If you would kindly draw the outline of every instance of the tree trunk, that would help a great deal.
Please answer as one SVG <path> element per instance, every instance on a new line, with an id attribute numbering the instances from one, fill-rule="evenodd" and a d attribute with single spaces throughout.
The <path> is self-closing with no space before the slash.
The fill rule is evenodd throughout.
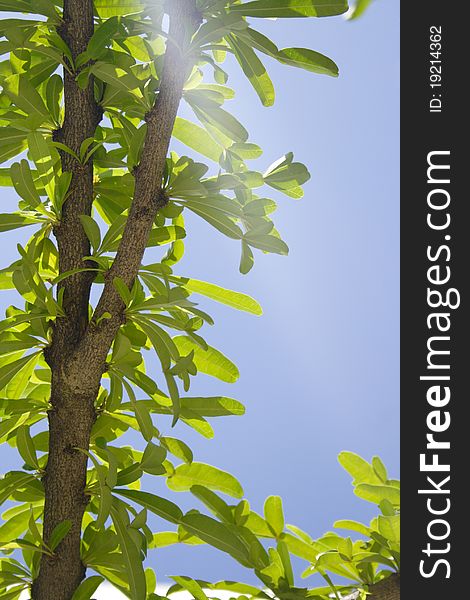
<path id="1" fill-rule="evenodd" d="M 44 482 L 46 500 L 44 514 L 44 539 L 47 543 L 55 526 L 66 520 L 70 520 L 72 524 L 71 530 L 57 549 L 53 558 L 43 554 L 40 566 L 40 573 L 33 586 L 32 595 L 33 600 L 69 600 L 85 575 L 85 569 L 80 556 L 81 527 L 83 515 L 89 500 L 84 494 L 87 469 L 87 456 L 75 448 L 88 449 L 91 429 L 95 419 L 94 396 L 81 396 L 66 389 L 66 385 L 54 378 L 53 390 L 55 394 L 60 389 L 59 395 L 52 399 L 53 407 L 49 414 L 49 432 L 50 438 L 47 471 Z"/>
<path id="2" fill-rule="evenodd" d="M 170 35 L 159 92 L 155 105 L 146 118 L 148 126 L 141 164 L 135 171 L 136 189 L 122 241 L 92 322 L 88 318 L 90 290 L 93 279 L 89 272 L 73 274 L 60 284 L 64 288 L 63 305 L 66 316 L 57 320 L 51 346 L 45 350 L 45 357 L 52 370 L 51 407 L 49 414 L 49 453 L 45 476 L 44 541 L 48 542 L 55 527 L 67 519 L 71 522 L 71 530 L 55 551 L 53 557 L 42 555 L 39 574 L 32 586 L 32 600 L 69 600 L 84 577 L 86 569 L 80 558 L 81 523 L 89 499 L 85 495 L 87 456 L 78 449 L 89 450 L 91 431 L 96 418 L 95 403 L 109 350 L 123 320 L 124 306 L 113 285 L 114 277 L 121 277 L 130 288 L 138 272 L 157 211 L 167 202 L 161 190 L 161 183 L 174 124 L 190 62 L 181 49 L 199 22 L 194 0 L 174 0 L 169 4 L 170 22 Z M 80 215 L 90 215 L 93 203 L 93 164 L 82 165 L 65 153 L 61 153 L 63 171 L 72 171 L 71 193 L 64 205 L 60 224 L 55 230 L 59 252 L 59 269 L 61 273 L 87 266 L 83 259 L 90 254 L 90 245 L 80 221 Z M 77 86 L 74 78 L 67 73 L 64 78 L 65 107 L 66 112 L 63 126 L 54 136 L 78 153 L 82 142 L 93 135 L 103 114 L 93 98 L 93 80 L 84 91 Z M 64 21 L 59 32 L 71 49 L 74 58 L 85 50 L 93 33 L 93 0 L 64 0 Z M 107 311 L 111 316 L 97 325 L 96 319 Z"/>
<path id="3" fill-rule="evenodd" d="M 59 286 L 64 289 L 63 306 L 66 316 L 56 320 L 52 343 L 44 354 L 52 372 L 51 395 L 51 408 L 48 415 L 49 425 L 49 449 L 48 462 L 43 480 L 45 495 L 43 527 L 43 539 L 47 543 L 55 527 L 67 519 L 71 522 L 70 532 L 56 550 L 54 557 L 42 556 L 39 575 L 32 586 L 32 599 L 37 600 L 69 600 L 85 575 L 85 570 L 80 557 L 81 524 L 88 501 L 84 494 L 87 470 L 87 457 L 76 448 L 89 449 L 91 429 L 95 421 L 94 401 L 99 388 L 99 380 L 94 382 L 94 390 L 83 393 L 67 383 L 67 361 L 82 338 L 88 324 L 88 306 L 93 274 L 86 272 L 75 274 L 65 279 Z M 80 221 L 80 215 L 90 215 L 93 202 L 93 162 L 82 165 L 67 153 L 61 152 L 62 169 L 72 173 L 70 194 L 63 206 L 60 224 L 54 228 L 59 254 L 59 273 L 86 268 L 83 258 L 90 255 L 90 245 Z M 74 76 L 65 71 L 64 78 L 65 119 L 62 126 L 53 136 L 78 154 L 83 140 L 93 137 L 102 114 L 94 99 L 93 80 L 83 91 L 76 83 Z M 86 49 L 94 30 L 93 0 L 64 0 L 64 17 L 58 31 L 69 47 L 74 59 Z"/>

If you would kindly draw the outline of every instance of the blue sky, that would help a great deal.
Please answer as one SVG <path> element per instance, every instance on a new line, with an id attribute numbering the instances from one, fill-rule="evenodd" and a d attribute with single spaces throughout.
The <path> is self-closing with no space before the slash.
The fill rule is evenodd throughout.
<path id="1" fill-rule="evenodd" d="M 292 19 L 264 22 L 263 28 L 279 46 L 310 47 L 333 58 L 341 68 L 338 80 L 267 62 L 277 93 L 276 106 L 265 109 L 237 71 L 229 82 L 238 92 L 228 109 L 238 116 L 250 132 L 250 139 L 266 151 L 257 164 L 261 170 L 289 150 L 309 166 L 312 176 L 301 202 L 281 196 L 275 221 L 290 249 L 289 257 L 258 254 L 254 270 L 247 277 L 238 274 L 239 246 L 196 219 L 190 219 L 186 255 L 177 272 L 251 294 L 263 305 L 264 315 L 258 318 L 215 305 L 204 304 L 216 318 L 216 326 L 206 333 L 208 341 L 225 352 L 240 367 L 240 381 L 231 386 L 201 376 L 192 394 L 229 395 L 246 403 L 247 416 L 215 421 L 216 439 L 205 441 L 180 424 L 174 434 L 190 441 L 197 459 L 230 471 L 238 477 L 252 506 L 259 511 L 268 494 L 282 495 L 288 521 L 319 537 L 339 518 L 370 519 L 374 509 L 353 496 L 350 480 L 337 463 L 337 454 L 346 448 L 369 458 L 378 453 L 394 476 L 398 475 L 399 433 L 399 3 L 377 0 L 362 19 L 352 22 L 336 19 Z M 151 556 L 161 580 L 174 573 L 212 580 L 241 578 L 250 581 L 249 573 L 231 559 L 206 547 L 164 549 Z M 14 257 L 14 246 L 8 244 L 21 234 L 4 236 L 3 265 Z M 12 294 L 2 293 L 1 310 L 13 301 Z M 3 190 L 5 212 L 12 194 Z M 189 508 L 190 504 L 181 494 L 175 500 Z M 154 491 L 164 491 L 160 482 Z"/>

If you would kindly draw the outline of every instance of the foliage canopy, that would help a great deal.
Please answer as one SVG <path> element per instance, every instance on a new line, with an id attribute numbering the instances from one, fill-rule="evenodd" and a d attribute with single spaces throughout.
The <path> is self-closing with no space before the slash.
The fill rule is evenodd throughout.
<path id="1" fill-rule="evenodd" d="M 0 0 L 0 10 L 27 14 L 0 20 L 0 126 L 0 185 L 13 188 L 18 197 L 18 210 L 0 215 L 0 232 L 29 228 L 32 236 L 18 248 L 18 260 L 0 271 L 0 288 L 17 292 L 18 299 L 0 323 L 0 440 L 17 449 L 24 466 L 0 479 L 0 503 L 9 502 L 0 531 L 2 552 L 0 598 L 14 600 L 28 588 L 36 600 L 53 597 L 57 600 L 89 600 L 105 578 L 133 600 L 155 600 L 156 574 L 144 564 L 149 549 L 176 544 L 211 544 L 257 574 L 263 588 L 227 581 L 211 584 L 179 575 L 169 593 L 184 588 L 197 600 L 206 600 L 206 590 L 225 589 L 249 598 L 324 598 L 352 586 L 334 587 L 328 573 L 348 577 L 354 587 L 374 584 L 385 576 L 381 568 L 399 569 L 398 483 L 389 479 L 379 458 L 369 464 L 353 454 L 342 454 L 341 463 L 353 475 L 357 495 L 380 506 L 381 514 L 368 527 L 347 520 L 338 524 L 368 537 L 366 542 L 329 534 L 318 540 L 285 523 L 280 497 L 267 498 L 263 517 L 251 509 L 235 476 L 195 460 L 187 443 L 169 433 L 172 425 L 180 436 L 186 425 L 205 437 L 213 437 L 212 418 L 244 414 L 243 404 L 229 397 L 191 397 L 191 380 L 200 372 L 230 383 L 238 379 L 238 368 L 221 351 L 208 345 L 201 332 L 214 321 L 195 300 L 201 296 L 259 316 L 262 308 L 252 297 L 179 273 L 178 263 L 183 256 L 188 210 L 241 246 L 240 272 L 250 272 L 256 252 L 287 254 L 288 248 L 271 220 L 277 204 L 267 195 L 273 190 L 298 200 L 310 173 L 289 152 L 261 172 L 249 165 L 263 154 L 243 126 L 225 107 L 234 96 L 225 66 L 238 63 L 265 107 L 275 100 L 274 88 L 260 55 L 315 73 L 338 76 L 338 68 L 330 58 L 308 48 L 280 48 L 257 29 L 257 18 L 328 17 L 346 12 L 346 0 L 183 0 L 142 2 L 133 0 Z M 147 475 L 158 477 L 173 491 L 189 491 L 211 514 L 195 509 L 185 513 L 170 500 L 140 488 Z M 313 590 L 296 588 L 290 557 L 292 553 L 310 563 L 305 574 L 320 573 L 329 586 Z M 188 156 L 167 152 L 172 136 L 188 148 Z M 194 121 L 176 116 L 181 98 L 194 111 Z M 119 438 L 134 429 L 142 438 L 138 449 Z M 171 531 L 161 531 L 163 521 L 172 524 Z M 237 500 L 230 504 L 219 493 Z"/>

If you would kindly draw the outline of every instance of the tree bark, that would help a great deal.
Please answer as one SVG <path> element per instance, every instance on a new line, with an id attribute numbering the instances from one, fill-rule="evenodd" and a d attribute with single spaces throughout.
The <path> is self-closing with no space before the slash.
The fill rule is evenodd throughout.
<path id="1" fill-rule="evenodd" d="M 400 600 L 400 574 L 392 574 L 391 576 L 370 587 L 369 591 L 370 595 L 366 596 L 372 600 Z M 354 592 L 343 599 L 345 600 L 358 600 L 360 597 L 360 592 Z"/>
<path id="2" fill-rule="evenodd" d="M 86 570 L 80 556 L 81 524 L 88 500 L 84 493 L 86 483 L 87 457 L 76 448 L 89 449 L 91 431 L 96 418 L 95 405 L 109 350 L 123 320 L 124 306 L 112 283 L 119 276 L 130 288 L 137 276 L 157 211 L 166 204 L 161 185 L 169 145 L 190 62 L 190 58 L 182 52 L 183 45 L 199 22 L 194 0 L 173 0 L 169 3 L 170 33 L 159 91 L 155 105 L 146 117 L 147 131 L 141 162 L 135 172 L 135 193 L 121 244 L 112 268 L 107 275 L 105 287 L 92 321 L 88 320 L 89 295 L 93 277 L 87 272 L 74 275 L 63 280 L 65 317 L 57 320 L 51 346 L 44 353 L 52 372 L 51 407 L 49 413 L 49 457 L 43 482 L 45 491 L 44 526 L 44 539 L 47 543 L 54 528 L 66 519 L 72 522 L 71 530 L 56 550 L 53 557 L 43 555 L 38 576 L 32 586 L 32 600 L 69 600 L 84 577 Z M 91 213 L 93 201 L 93 164 L 81 165 L 67 154 L 61 153 L 63 169 L 72 172 L 71 194 L 64 204 L 60 225 L 55 230 L 58 245 L 60 273 L 85 267 L 84 258 L 90 254 L 90 246 L 78 216 Z M 80 90 L 72 76 L 66 74 L 64 79 L 65 101 L 65 121 L 56 138 L 77 152 L 85 139 L 93 136 L 102 114 L 93 97 L 93 82 L 84 90 Z M 71 49 L 74 58 L 84 51 L 93 33 L 93 0 L 64 0 L 64 20 L 60 33 Z M 105 311 L 112 316 L 96 324 Z"/>
<path id="3" fill-rule="evenodd" d="M 81 523 L 88 500 L 84 495 L 88 458 L 74 448 L 88 449 L 91 429 L 95 420 L 94 400 L 99 388 L 96 384 L 93 393 L 81 393 L 67 385 L 66 368 L 67 360 L 82 337 L 88 324 L 88 305 L 93 276 L 86 272 L 72 275 L 62 282 L 65 317 L 57 319 L 51 345 L 44 354 L 52 372 L 51 395 L 49 414 L 49 457 L 43 482 L 45 491 L 45 501 L 43 525 L 43 538 L 47 544 L 55 527 L 66 519 L 71 522 L 70 532 L 56 550 L 54 557 L 43 555 L 40 565 L 40 572 L 32 587 L 32 597 L 36 600 L 69 600 L 86 572 L 80 557 Z M 80 215 L 90 215 L 93 202 L 93 163 L 81 164 L 67 153 L 61 152 L 62 169 L 72 173 L 70 194 L 63 206 L 60 224 L 54 228 L 59 254 L 59 273 L 85 268 L 84 256 L 90 256 L 90 245 L 80 221 Z M 78 154 L 83 140 L 93 136 L 103 113 L 95 102 L 92 79 L 84 90 L 77 85 L 74 76 L 65 71 L 64 80 L 65 118 L 62 126 L 53 136 Z M 93 0 L 64 0 L 63 24 L 57 30 L 69 47 L 74 59 L 86 49 L 94 30 Z"/>
<path id="4" fill-rule="evenodd" d="M 115 278 L 120 277 L 130 289 L 138 273 L 154 221 L 158 211 L 166 205 L 167 201 L 161 187 L 169 147 L 176 117 L 186 79 L 192 64 L 191 58 L 183 52 L 185 43 L 200 22 L 200 16 L 195 7 L 195 0 L 174 0 L 169 4 L 170 28 L 161 83 L 155 104 L 150 112 L 146 115 L 147 131 L 140 164 L 135 170 L 135 193 L 120 246 L 113 264 L 107 275 L 104 290 L 94 314 L 92 321 L 80 345 L 79 353 L 87 366 L 91 357 L 100 357 L 100 361 L 104 361 L 110 346 L 122 322 L 124 305 L 114 285 Z M 109 313 L 111 318 L 103 320 L 96 325 L 104 313 Z M 84 366 L 77 363 L 78 370 Z"/>

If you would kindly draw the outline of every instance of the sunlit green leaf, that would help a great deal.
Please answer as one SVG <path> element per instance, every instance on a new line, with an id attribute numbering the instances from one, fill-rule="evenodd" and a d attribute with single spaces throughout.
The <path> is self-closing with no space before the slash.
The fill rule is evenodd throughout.
<path id="1" fill-rule="evenodd" d="M 209 544 L 229 554 L 244 565 L 249 567 L 251 566 L 247 549 L 243 542 L 223 524 L 203 514 L 188 514 L 183 517 L 182 522 L 185 529 L 197 537 Z"/>
<path id="2" fill-rule="evenodd" d="M 243 497 L 243 489 L 235 477 L 230 474 L 208 464 L 194 462 L 191 464 L 183 464 L 177 467 L 173 475 L 167 479 L 167 484 L 170 489 L 177 491 L 183 491 L 190 490 L 193 485 L 202 485 L 213 490 L 217 490 L 237 498 Z"/>
<path id="3" fill-rule="evenodd" d="M 177 505 L 168 500 L 147 492 L 135 490 L 115 489 L 114 492 L 131 500 L 146 508 L 147 510 L 168 521 L 174 523 L 179 523 L 183 515 L 183 514 Z"/>
<path id="4" fill-rule="evenodd" d="M 347 0 L 255 0 L 233 5 L 230 11 L 247 16 L 269 18 L 321 17 L 338 15 L 347 11 L 348 7 Z"/>
<path id="5" fill-rule="evenodd" d="M 178 116 L 175 122 L 173 133 L 174 137 L 187 146 L 216 162 L 218 162 L 223 149 L 210 135 L 206 130 L 191 122 Z"/>
<path id="6" fill-rule="evenodd" d="M 236 366 L 225 356 L 221 352 L 210 346 L 205 351 L 189 338 L 185 336 L 176 336 L 173 340 L 176 345 L 181 356 L 185 356 L 194 351 L 193 360 L 198 370 L 228 383 L 233 383 L 239 378 L 239 372 Z"/>
<path id="7" fill-rule="evenodd" d="M 126 569 L 131 597 L 136 599 L 141 598 L 146 598 L 146 582 L 145 575 L 140 555 L 140 552 L 130 534 L 126 519 L 128 519 L 127 514 L 121 503 L 114 499 L 111 509 L 111 514 L 116 532 L 119 540 L 119 544 Z"/>
<path id="8" fill-rule="evenodd" d="M 93 595 L 100 585 L 104 580 L 104 577 L 100 576 L 91 576 L 83 581 L 74 593 L 72 600 L 91 600 Z"/>
<path id="9" fill-rule="evenodd" d="M 277 538 L 284 530 L 285 525 L 283 511 L 282 503 L 282 499 L 278 496 L 270 496 L 266 501 L 264 506 L 264 510 L 265 516 L 266 521 Z"/>
<path id="10" fill-rule="evenodd" d="M 232 36 L 229 42 L 234 51 L 236 57 L 245 74 L 255 90 L 264 106 L 271 106 L 274 104 L 275 96 L 274 86 L 263 64 L 251 47 L 244 43 L 243 41 Z"/>
<path id="11" fill-rule="evenodd" d="M 279 51 L 278 56 L 278 60 L 288 65 L 297 67 L 320 74 L 324 74 L 336 77 L 338 76 L 339 72 L 337 65 L 329 58 L 315 51 L 304 48 L 286 48 Z"/>
<path id="12" fill-rule="evenodd" d="M 170 275 L 169 279 L 183 284 L 185 288 L 194 293 L 203 295 L 228 306 L 257 315 L 262 315 L 262 307 L 252 298 L 244 294 L 223 288 L 214 284 L 194 279 L 186 278 L 178 278 Z"/>

